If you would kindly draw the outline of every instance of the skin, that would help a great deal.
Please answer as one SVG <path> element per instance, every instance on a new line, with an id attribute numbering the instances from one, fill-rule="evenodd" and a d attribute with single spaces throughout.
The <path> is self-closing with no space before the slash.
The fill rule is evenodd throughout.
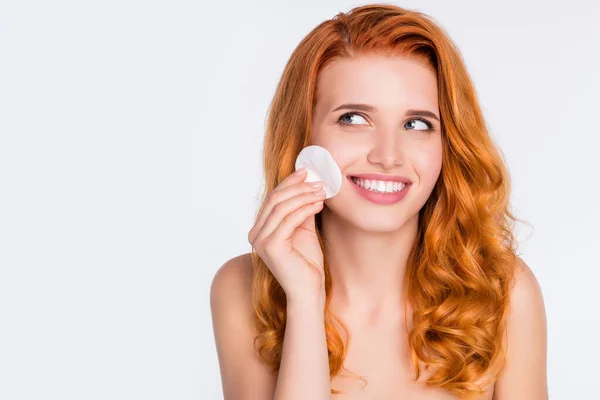
<path id="1" fill-rule="evenodd" d="M 332 296 L 336 310 L 347 317 L 370 323 L 396 319 L 399 315 L 403 281 L 408 256 L 417 233 L 418 213 L 427 200 L 441 172 L 442 160 L 442 143 L 436 74 L 421 62 L 403 57 L 378 57 L 370 55 L 349 59 L 339 59 L 326 66 L 321 72 L 317 84 L 317 97 L 312 128 L 312 143 L 327 148 L 338 164 L 343 174 L 342 186 L 338 195 L 326 200 L 322 215 L 323 225 L 334 286 Z M 405 176 L 413 182 L 408 192 L 401 201 L 391 205 L 377 205 L 360 196 L 346 176 L 355 173 L 376 173 Z M 333 110 L 346 103 L 359 103 L 374 106 L 377 111 Z M 438 118 L 413 116 L 406 114 L 408 109 L 428 110 Z M 349 125 L 344 125 L 337 120 L 346 112 L 359 112 L 342 118 Z M 417 118 L 424 118 L 434 128 L 429 132 L 427 123 Z"/>
<path id="2" fill-rule="evenodd" d="M 335 60 L 319 73 L 313 119 L 311 143 L 325 147 L 332 154 L 343 173 L 342 187 L 338 195 L 326 200 L 322 213 L 326 250 L 333 281 L 331 309 L 349 328 L 350 338 L 344 365 L 346 369 L 368 379 L 367 387 L 359 380 L 336 375 L 330 387 L 347 392 L 341 395 L 331 395 L 332 399 L 408 398 L 422 400 L 454 400 L 458 398 L 444 390 L 413 382 L 414 375 L 409 357 L 406 330 L 411 328 L 404 325 L 404 307 L 401 302 L 403 281 L 408 255 L 417 233 L 418 212 L 427 200 L 440 174 L 442 163 L 442 139 L 439 121 L 431 117 L 421 117 L 432 125 L 433 131 L 423 131 L 429 127 L 406 112 L 410 109 L 427 110 L 440 119 L 436 75 L 425 63 L 404 57 L 384 57 L 370 55 Z M 225 399 L 272 399 L 277 380 L 254 352 L 252 322 L 253 312 L 251 291 L 253 268 L 249 252 L 228 261 L 218 270 L 211 285 L 210 303 Z M 519 258 L 508 316 L 505 343 L 507 347 L 507 366 L 478 400 L 548 400 L 546 372 L 547 337 L 545 307 L 540 287 L 531 269 Z M 384 206 L 371 203 L 358 194 L 346 175 L 370 172 L 405 176 L 413 182 L 409 192 L 399 203 Z M 346 103 L 370 104 L 377 111 L 333 110 Z M 424 365 L 419 382 L 425 381 L 430 374 Z M 337 120 L 347 112 L 359 113 L 343 116 L 344 125 Z"/>
<path id="3" fill-rule="evenodd" d="M 339 59 L 326 66 L 320 73 L 317 85 L 311 143 L 327 148 L 340 167 L 343 176 L 340 194 L 326 200 L 321 214 L 327 253 L 333 282 L 331 309 L 350 327 L 351 339 L 345 365 L 351 371 L 364 376 L 369 380 L 368 393 L 382 398 L 393 391 L 422 399 L 454 399 L 448 392 L 422 385 L 406 385 L 413 373 L 409 361 L 402 294 L 408 255 L 417 234 L 418 213 L 429 197 L 440 175 L 442 164 L 442 140 L 436 75 L 429 65 L 417 59 L 400 56 L 391 57 L 365 55 L 347 59 Z M 505 371 L 480 399 L 546 399 L 546 321 L 541 291 L 535 276 L 521 259 L 513 295 L 513 312 L 508 315 L 508 339 L 511 344 L 507 356 L 509 363 Z M 404 176 L 412 180 L 412 186 L 401 201 L 391 205 L 378 205 L 361 197 L 346 176 L 357 173 L 378 173 Z M 362 381 L 337 377 L 332 382 L 332 387 L 344 390 L 361 390 Z M 334 111 L 340 104 L 357 103 L 373 106 L 375 110 L 366 111 L 355 108 Z M 416 116 L 408 110 L 426 110 L 435 116 Z M 426 380 L 430 373 L 424 366 L 419 382 Z M 413 309 L 408 305 L 409 316 Z"/>

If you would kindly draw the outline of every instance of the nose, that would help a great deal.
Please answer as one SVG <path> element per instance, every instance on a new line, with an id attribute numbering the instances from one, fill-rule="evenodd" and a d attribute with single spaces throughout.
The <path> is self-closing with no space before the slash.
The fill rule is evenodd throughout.
<path id="1" fill-rule="evenodd" d="M 380 129 L 374 136 L 374 142 L 367 156 L 368 161 L 373 164 L 379 164 L 384 169 L 391 169 L 404 163 L 404 147 L 402 144 L 402 135 L 394 129 Z"/>

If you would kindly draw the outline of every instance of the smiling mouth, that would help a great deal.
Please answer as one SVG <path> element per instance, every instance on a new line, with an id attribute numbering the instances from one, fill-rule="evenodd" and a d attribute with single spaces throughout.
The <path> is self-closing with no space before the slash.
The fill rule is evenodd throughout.
<path id="1" fill-rule="evenodd" d="M 398 182 L 394 182 L 394 184 L 402 185 L 400 189 L 398 190 L 387 191 L 387 190 L 380 191 L 380 190 L 372 188 L 366 188 L 365 186 L 361 186 L 358 182 L 357 178 L 353 176 L 348 175 L 347 177 L 350 182 L 354 185 L 361 189 L 366 190 L 373 193 L 382 194 L 395 194 L 401 192 L 411 185 L 411 183 Z M 388 182 L 392 182 L 394 181 L 390 181 Z"/>

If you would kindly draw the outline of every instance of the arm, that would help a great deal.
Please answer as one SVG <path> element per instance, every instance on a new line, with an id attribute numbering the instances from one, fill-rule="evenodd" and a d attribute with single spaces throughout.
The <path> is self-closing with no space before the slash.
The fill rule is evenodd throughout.
<path id="1" fill-rule="evenodd" d="M 218 270 L 213 279 L 210 290 L 210 303 L 214 334 L 220 369 L 224 400 L 272 400 L 276 379 L 255 352 L 253 344 L 253 336 L 252 321 L 253 309 L 251 295 L 252 265 L 240 255 L 228 261 Z"/>
<path id="2" fill-rule="evenodd" d="M 325 330 L 324 313 L 324 298 L 316 298 L 296 301 L 288 299 L 286 328 L 284 338 L 281 364 L 274 399 L 279 400 L 305 399 L 326 400 L 331 399 L 331 391 L 330 374 Z"/>
<path id="3" fill-rule="evenodd" d="M 224 400 L 255 400 L 330 399 L 330 380 L 328 356 L 324 323 L 324 298 L 317 297 L 300 302 L 288 300 L 287 317 L 280 369 L 278 375 L 272 375 L 267 367 L 255 352 L 253 344 L 254 334 L 252 327 L 253 306 L 251 293 L 252 267 L 250 260 L 240 256 L 227 261 L 217 272 L 210 287 L 210 301 L 215 339 L 220 368 Z"/>
<path id="4" fill-rule="evenodd" d="M 548 396 L 546 367 L 547 363 L 547 326 L 544 302 L 539 284 L 530 268 L 519 258 L 514 286 L 511 295 L 511 303 L 507 323 L 507 362 L 506 367 L 496 381 L 493 400 L 547 400 Z"/>

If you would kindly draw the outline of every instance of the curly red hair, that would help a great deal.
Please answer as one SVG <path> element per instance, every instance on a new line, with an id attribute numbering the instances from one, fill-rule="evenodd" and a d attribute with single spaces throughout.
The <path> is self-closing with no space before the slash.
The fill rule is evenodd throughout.
<path id="1" fill-rule="evenodd" d="M 426 382 L 430 386 L 443 388 L 463 399 L 478 395 L 484 391 L 479 384 L 494 380 L 505 364 L 503 344 L 510 290 L 518 259 L 512 231 L 517 220 L 509 210 L 510 178 L 501 153 L 490 137 L 471 81 L 459 51 L 443 29 L 425 14 L 391 5 L 376 4 L 357 7 L 321 23 L 300 42 L 287 63 L 270 107 L 264 142 L 263 164 L 266 183 L 262 200 L 287 176 L 293 172 L 296 156 L 310 141 L 316 82 L 320 70 L 335 59 L 352 57 L 359 54 L 400 55 L 420 58 L 437 73 L 439 104 L 442 125 L 443 159 L 441 174 L 428 200 L 420 211 L 417 238 L 409 256 L 405 282 L 406 303 L 411 304 L 413 325 L 408 336 L 411 357 L 417 380 L 420 374 L 419 364 L 424 363 L 434 371 Z M 252 251 L 254 271 L 252 293 L 256 327 L 255 347 L 259 356 L 274 372 L 279 370 L 286 321 L 286 304 L 285 293 L 260 257 Z M 320 227 L 320 214 L 316 214 L 317 232 L 325 258 L 326 293 L 325 324 L 331 379 L 342 371 L 347 348 L 333 321 L 348 329 L 329 310 L 332 282 Z"/>

